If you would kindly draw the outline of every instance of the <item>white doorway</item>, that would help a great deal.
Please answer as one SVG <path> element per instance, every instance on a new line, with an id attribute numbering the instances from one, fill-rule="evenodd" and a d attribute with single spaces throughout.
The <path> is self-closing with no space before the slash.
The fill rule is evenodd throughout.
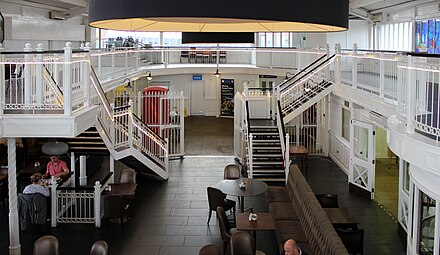
<path id="1" fill-rule="evenodd" d="M 201 80 L 193 80 L 191 83 L 191 107 L 190 105 L 191 111 L 191 115 L 204 116 L 205 114 L 204 108 L 205 96 L 205 81 Z"/>

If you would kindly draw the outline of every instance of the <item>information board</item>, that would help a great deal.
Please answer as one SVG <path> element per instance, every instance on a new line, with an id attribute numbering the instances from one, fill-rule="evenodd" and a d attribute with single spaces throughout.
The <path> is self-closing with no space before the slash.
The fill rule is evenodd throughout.
<path id="1" fill-rule="evenodd" d="M 234 79 L 221 79 L 221 116 L 234 116 Z"/>

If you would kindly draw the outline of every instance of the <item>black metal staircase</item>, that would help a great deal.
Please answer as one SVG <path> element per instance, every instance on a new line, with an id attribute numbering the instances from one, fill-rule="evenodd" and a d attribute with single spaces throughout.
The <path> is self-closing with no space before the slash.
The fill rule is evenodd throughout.
<path id="1" fill-rule="evenodd" d="M 275 122 L 271 120 L 264 120 L 250 119 L 250 134 L 252 134 L 252 176 L 254 179 L 258 179 L 272 185 L 279 185 L 285 183 L 285 178 L 283 158 L 279 134 L 279 132 Z"/>

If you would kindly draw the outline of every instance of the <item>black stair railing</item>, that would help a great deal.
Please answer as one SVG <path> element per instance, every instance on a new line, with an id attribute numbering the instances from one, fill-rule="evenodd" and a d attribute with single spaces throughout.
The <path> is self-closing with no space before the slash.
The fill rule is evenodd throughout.
<path id="1" fill-rule="evenodd" d="M 300 77 L 296 78 L 295 81 L 290 82 L 289 85 L 285 86 L 284 87 L 279 89 L 279 93 L 280 93 L 294 86 L 300 81 L 306 77 L 309 76 L 318 69 L 332 60 L 336 55 L 337 54 L 333 54 L 332 56 L 326 59 L 320 63 L 312 69 L 304 73 L 303 71 L 301 76 L 300 74 Z"/>
<path id="2" fill-rule="evenodd" d="M 283 116 L 281 105 L 281 104 L 280 100 L 277 100 L 277 104 L 279 116 L 277 116 L 280 120 L 282 130 L 283 138 L 282 138 L 283 140 L 286 136 L 286 133 L 284 121 Z"/>

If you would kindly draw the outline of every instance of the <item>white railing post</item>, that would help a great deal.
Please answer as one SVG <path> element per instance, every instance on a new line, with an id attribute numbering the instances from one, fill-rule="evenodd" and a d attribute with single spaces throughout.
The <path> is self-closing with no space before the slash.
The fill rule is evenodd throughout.
<path id="1" fill-rule="evenodd" d="M 384 98 L 384 94 L 385 76 L 385 64 L 384 57 L 385 55 L 382 51 L 379 56 L 380 56 L 379 65 L 379 70 L 380 88 L 380 97 L 383 98 Z"/>
<path id="2" fill-rule="evenodd" d="M 115 53 L 114 55 L 115 49 L 115 45 L 112 45 L 111 52 L 112 52 L 111 57 L 111 77 L 114 77 L 115 69 Z"/>
<path id="3" fill-rule="evenodd" d="M 101 54 L 101 50 L 98 50 L 98 61 L 97 66 L 98 64 L 97 69 L 97 76 L 100 77 L 101 77 L 102 73 L 102 61 Z"/>
<path id="4" fill-rule="evenodd" d="M 115 162 L 114 158 L 110 153 L 109 159 L 110 163 L 109 161 L 109 166 L 110 170 L 109 168 L 110 173 L 113 173 L 110 178 L 109 182 L 112 183 L 114 183 L 114 176 L 115 166 Z"/>
<path id="5" fill-rule="evenodd" d="M 97 181 L 95 182 L 94 191 L 94 211 L 95 223 L 95 227 L 98 228 L 101 226 L 101 185 L 99 181 Z"/>
<path id="6" fill-rule="evenodd" d="M 5 65 L 0 65 L 0 116 L 4 115 L 3 114 L 3 104 L 5 100 L 5 90 L 6 86 L 5 79 Z M 0 44 L 0 62 L 3 62 L 3 55 L 1 54 L 4 49 L 1 43 Z M 11 84 L 10 78 L 9 80 L 9 84 Z"/>
<path id="7" fill-rule="evenodd" d="M 252 178 L 253 178 L 253 135 L 251 132 L 249 135 L 249 177 Z"/>
<path id="8" fill-rule="evenodd" d="M 357 84 L 357 70 L 358 70 L 357 66 L 357 62 L 358 62 L 356 57 L 353 57 L 352 60 L 352 84 L 353 88 L 356 88 Z M 353 56 L 356 56 L 358 52 L 357 49 L 357 45 L 355 42 L 353 45 Z"/>
<path id="9" fill-rule="evenodd" d="M 72 182 L 72 186 L 76 187 L 76 178 L 74 178 L 78 175 L 76 171 L 76 167 L 75 152 L 71 152 L 70 160 L 71 162 L 71 169 L 69 170 L 74 171 L 74 174 L 72 179 L 71 177 Z"/>
<path id="10" fill-rule="evenodd" d="M 38 106 L 43 104 L 43 66 L 42 59 L 42 55 L 37 53 L 36 58 L 36 63 L 37 61 L 35 79 L 36 102 Z M 43 52 L 44 50 L 43 45 L 44 44 L 40 43 L 37 46 L 36 51 L 39 52 Z"/>
<path id="11" fill-rule="evenodd" d="M 169 139 L 167 138 L 165 138 L 166 146 L 165 157 L 164 161 L 165 160 L 165 170 L 168 174 L 169 170 Z"/>
<path id="12" fill-rule="evenodd" d="M 133 146 L 133 118 L 132 107 L 133 103 L 131 99 L 130 98 L 129 102 L 128 115 L 128 124 L 127 122 L 128 128 L 128 144 L 131 149 Z"/>
<path id="13" fill-rule="evenodd" d="M 110 141 L 113 146 L 114 147 L 110 149 L 114 149 L 115 144 L 116 140 L 115 133 L 116 135 L 115 124 L 115 120 L 110 119 L 110 136 Z M 110 105 L 111 107 L 110 111 L 111 110 L 114 117 L 114 110 L 115 106 L 114 103 L 111 103 Z"/>
<path id="14" fill-rule="evenodd" d="M 159 134 L 162 138 L 163 136 L 163 127 L 164 129 L 163 120 L 164 122 L 163 117 L 163 99 L 162 95 L 164 94 L 159 94 L 158 98 L 159 104 Z"/>
<path id="15" fill-rule="evenodd" d="M 32 80 L 32 76 L 31 69 L 32 65 L 24 65 L 24 98 L 23 102 L 26 106 L 30 105 L 32 101 L 31 94 Z M 34 57 L 30 54 L 26 54 L 25 57 L 25 62 L 27 63 L 32 62 L 33 58 Z M 34 49 L 32 49 L 32 45 L 30 43 L 26 43 L 24 50 L 26 52 L 30 52 Z"/>
<path id="16" fill-rule="evenodd" d="M 286 131 L 285 141 L 284 160 L 285 160 L 284 162 L 286 179 L 286 183 L 287 185 L 288 176 L 290 165 L 290 146 L 290 137 L 288 133 Z"/>
<path id="17" fill-rule="evenodd" d="M 8 149 L 7 153 L 8 159 L 8 184 L 9 206 L 9 240 L 10 238 L 9 254 L 20 255 L 21 253 L 21 249 L 19 231 L 19 215 L 18 210 L 17 187 L 17 178 L 16 155 L 16 142 L 15 138 L 8 138 Z"/>
<path id="18" fill-rule="evenodd" d="M 72 72 L 71 67 L 72 47 L 71 49 L 72 44 L 70 42 L 66 42 L 66 47 L 64 47 L 64 55 L 63 74 L 63 84 L 64 106 L 64 114 L 67 115 L 71 115 L 72 107 L 72 83 L 71 85 L 72 78 L 71 76 Z"/>
<path id="19" fill-rule="evenodd" d="M 407 92 L 406 97 L 407 95 L 406 102 L 406 120 L 407 132 L 412 135 L 415 131 L 415 129 L 413 123 L 416 109 L 417 105 L 416 104 L 416 89 L 414 75 L 414 71 L 411 69 L 413 65 L 413 61 L 412 56 L 408 55 L 407 57 L 408 71 L 407 81 L 406 83 L 407 89 L 406 87 Z"/>
<path id="20" fill-rule="evenodd" d="M 125 58 L 125 67 L 124 72 L 128 72 L 128 49 L 126 49 L 125 52 L 124 56 Z"/>
<path id="21" fill-rule="evenodd" d="M 80 158 L 80 174 L 79 181 L 80 186 L 84 186 L 87 185 L 86 165 L 87 156 L 81 155 Z"/>
<path id="22" fill-rule="evenodd" d="M 341 83 L 341 55 L 340 57 L 341 50 L 341 46 L 338 42 L 335 46 L 335 54 L 336 54 L 335 58 L 334 67 L 334 71 L 335 83 L 338 85 L 342 84 Z"/>
<path id="23" fill-rule="evenodd" d="M 142 108 L 143 104 L 142 99 L 142 93 L 140 90 L 137 95 L 137 117 L 138 115 L 141 119 L 142 117 Z"/>
<path id="24" fill-rule="evenodd" d="M 91 57 L 90 48 L 90 44 L 91 43 L 87 42 L 85 47 L 84 48 L 85 51 L 87 51 L 87 57 L 88 61 L 83 61 L 81 65 L 82 83 L 84 87 L 84 106 L 86 107 L 90 106 L 90 82 L 89 84 Z"/>
<path id="25" fill-rule="evenodd" d="M 278 91 L 277 87 L 274 87 L 272 93 L 271 97 L 272 105 L 272 120 L 275 121 L 277 116 L 276 117 L 277 109 L 278 105 L 277 105 Z"/>
<path id="26" fill-rule="evenodd" d="M 183 156 L 184 152 L 184 128 L 185 130 L 184 121 L 184 98 L 183 91 L 181 91 L 180 94 L 180 112 L 179 110 L 180 116 L 180 152 Z"/>
<path id="27" fill-rule="evenodd" d="M 330 65 L 327 65 L 327 67 L 325 69 L 327 80 L 330 80 L 331 79 L 330 70 Z M 327 42 L 326 47 L 327 60 L 330 58 L 330 46 Z"/>
<path id="28" fill-rule="evenodd" d="M 57 188 L 57 184 L 55 176 L 52 176 L 51 179 L 51 197 L 50 195 L 51 201 L 51 225 L 52 227 L 56 227 L 57 225 L 58 207 Z"/>

